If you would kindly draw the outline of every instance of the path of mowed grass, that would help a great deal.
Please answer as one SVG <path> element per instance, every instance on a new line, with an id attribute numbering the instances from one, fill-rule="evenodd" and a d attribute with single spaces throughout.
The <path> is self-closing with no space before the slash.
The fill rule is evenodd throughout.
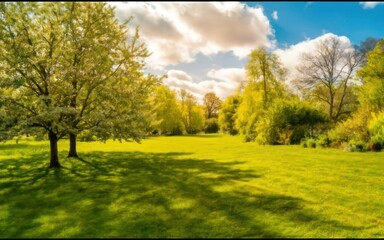
<path id="1" fill-rule="evenodd" d="M 320 237 L 362 237 L 367 238 L 384 237 L 384 153 L 348 153 L 335 149 L 306 149 L 299 146 L 259 146 L 254 143 L 243 143 L 240 137 L 215 134 L 177 137 L 156 137 L 145 140 L 141 143 L 122 143 L 110 141 L 106 144 L 97 142 L 79 143 L 77 147 L 82 160 L 67 159 L 68 141 L 59 141 L 60 159 L 64 168 L 60 170 L 48 170 L 49 151 L 47 142 L 21 141 L 16 145 L 14 141 L 0 145 L 0 238 L 37 237 L 42 238 L 67 237 L 108 238 L 119 237 L 142 238 L 197 238 Z"/>

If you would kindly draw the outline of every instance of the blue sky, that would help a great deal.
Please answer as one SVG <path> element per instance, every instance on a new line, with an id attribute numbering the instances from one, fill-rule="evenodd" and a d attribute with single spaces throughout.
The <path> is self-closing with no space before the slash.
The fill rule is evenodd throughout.
<path id="1" fill-rule="evenodd" d="M 347 36 L 353 44 L 358 44 L 368 37 L 384 38 L 384 30 L 383 26 L 384 20 L 384 4 L 379 4 L 373 8 L 368 9 L 364 9 L 362 4 L 358 2 L 244 2 L 250 6 L 261 5 L 264 9 L 266 15 L 270 17 L 273 11 L 278 11 L 278 21 L 271 19 L 271 21 L 279 47 L 284 47 L 284 44 L 292 45 L 304 40 L 306 38 L 315 38 L 321 35 L 325 32 L 330 32 L 340 36 L 341 35 Z"/>
<path id="2" fill-rule="evenodd" d="M 115 9 L 117 17 L 121 21 L 133 16 L 131 27 L 139 26 L 142 40 L 153 54 L 147 59 L 147 72 L 160 75 L 167 74 L 164 84 L 175 90 L 183 88 L 189 91 L 200 100 L 206 92 L 213 91 L 223 99 L 227 96 L 235 92 L 240 82 L 246 79 L 246 74 L 244 68 L 248 59 L 247 55 L 255 48 L 263 47 L 279 56 L 282 63 L 288 70 L 287 81 L 294 77 L 295 70 L 302 53 L 313 48 L 319 40 L 336 36 L 348 46 L 357 45 L 368 37 L 384 38 L 384 2 L 260 2 L 109 2 Z"/>

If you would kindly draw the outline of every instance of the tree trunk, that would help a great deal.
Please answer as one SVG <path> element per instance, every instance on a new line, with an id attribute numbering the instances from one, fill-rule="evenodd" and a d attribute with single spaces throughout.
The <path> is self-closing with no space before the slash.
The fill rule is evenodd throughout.
<path id="1" fill-rule="evenodd" d="M 333 95 L 332 90 L 330 90 L 330 96 L 329 111 L 329 116 L 331 121 L 336 122 L 336 120 L 335 120 L 333 115 L 334 101 L 334 93 Z"/>
<path id="2" fill-rule="evenodd" d="M 268 98 L 267 93 L 267 86 L 266 69 L 266 62 L 264 58 L 263 65 L 263 83 L 264 93 L 264 97 L 263 108 L 266 109 L 267 107 L 267 103 L 268 101 L 267 96 Z"/>
<path id="3" fill-rule="evenodd" d="M 58 153 L 58 144 L 57 146 L 58 139 L 56 134 L 52 132 L 49 132 L 50 150 L 51 157 L 50 158 L 50 164 L 49 168 L 57 168 L 61 167 L 60 162 L 59 164 Z"/>
<path id="4" fill-rule="evenodd" d="M 79 158 L 77 153 L 76 142 L 77 134 L 71 133 L 69 135 L 70 143 L 70 147 L 69 152 L 67 157 L 70 157 Z"/>

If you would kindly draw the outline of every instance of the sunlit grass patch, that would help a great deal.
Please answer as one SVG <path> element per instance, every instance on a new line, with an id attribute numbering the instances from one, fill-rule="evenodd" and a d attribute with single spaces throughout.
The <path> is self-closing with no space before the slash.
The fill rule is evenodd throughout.
<path id="1" fill-rule="evenodd" d="M 217 134 L 207 135 L 147 138 L 140 144 L 109 141 L 105 143 L 93 142 L 78 142 L 78 148 L 81 159 L 67 158 L 68 141 L 59 141 L 60 158 L 63 168 L 58 170 L 48 169 L 49 153 L 49 144 L 45 142 L 28 141 L 10 142 L 1 145 L 0 160 L 0 237 L 8 238 L 27 237 L 51 238 L 58 237 L 114 237 L 155 238 L 165 237 L 188 238 L 208 237 L 212 238 L 287 237 L 384 237 L 384 184 L 383 179 L 384 153 L 348 153 L 335 149 L 310 149 L 297 146 L 259 146 L 253 143 L 243 143 L 241 138 Z"/>

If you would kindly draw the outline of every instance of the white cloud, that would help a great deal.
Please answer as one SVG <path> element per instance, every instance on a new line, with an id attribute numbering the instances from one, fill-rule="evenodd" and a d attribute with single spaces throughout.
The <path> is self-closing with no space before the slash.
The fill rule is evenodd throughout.
<path id="1" fill-rule="evenodd" d="M 224 68 L 216 70 L 212 69 L 207 74 L 208 78 L 213 78 L 218 80 L 212 80 L 212 79 L 195 82 L 191 79 L 193 78 L 183 71 L 170 69 L 167 73 L 168 77 L 163 80 L 165 84 L 169 86 L 172 89 L 178 91 L 181 89 L 184 89 L 193 94 L 201 102 L 205 94 L 212 91 L 218 96 L 222 99 L 224 99 L 228 96 L 234 93 L 238 86 L 240 81 L 244 79 L 245 75 L 244 69 L 236 68 L 229 68 L 227 69 Z"/>
<path id="2" fill-rule="evenodd" d="M 127 2 L 123 3 L 119 2 L 110 2 L 109 4 L 116 7 L 116 14 L 119 19 L 123 20 L 133 16 L 132 24 L 140 26 L 140 33 L 147 45 L 148 50 L 153 53 L 148 59 L 148 65 L 155 69 L 164 69 L 164 67 L 171 65 L 176 65 L 181 62 L 187 63 L 194 61 L 196 54 L 201 53 L 207 56 L 221 52 L 231 52 L 239 58 L 244 58 L 253 49 L 259 47 L 273 48 L 275 43 L 273 30 L 261 7 L 251 7 L 239 2 Z"/>
<path id="3" fill-rule="evenodd" d="M 273 13 L 271 15 L 274 20 L 278 20 L 278 12 L 277 11 L 273 11 Z"/>
<path id="4" fill-rule="evenodd" d="M 384 4 L 384 2 L 360 2 L 359 4 L 363 6 L 363 9 L 372 9 L 376 7 L 376 6 L 380 4 Z"/>
<path id="5" fill-rule="evenodd" d="M 237 84 L 244 80 L 246 76 L 245 75 L 245 69 L 243 68 L 220 68 L 222 69 L 214 70 L 216 69 L 211 69 L 207 74 L 208 77 L 226 82 L 234 84 Z"/>
<path id="6" fill-rule="evenodd" d="M 192 77 L 188 75 L 188 74 L 183 71 L 177 70 L 172 70 L 174 69 L 170 70 L 167 73 L 168 78 L 173 78 L 185 81 L 192 82 Z"/>
<path id="7" fill-rule="evenodd" d="M 307 52 L 312 52 L 315 50 L 316 46 L 319 42 L 332 37 L 338 37 L 347 47 L 351 47 L 352 45 L 350 41 L 347 37 L 343 36 L 338 36 L 334 34 L 330 33 L 326 33 L 314 39 L 306 39 L 306 40 L 291 46 L 286 49 L 278 49 L 273 52 L 278 55 L 283 65 L 287 68 L 288 72 L 287 75 L 288 83 L 293 79 L 294 79 L 297 74 L 296 66 L 300 63 L 302 53 Z"/>

